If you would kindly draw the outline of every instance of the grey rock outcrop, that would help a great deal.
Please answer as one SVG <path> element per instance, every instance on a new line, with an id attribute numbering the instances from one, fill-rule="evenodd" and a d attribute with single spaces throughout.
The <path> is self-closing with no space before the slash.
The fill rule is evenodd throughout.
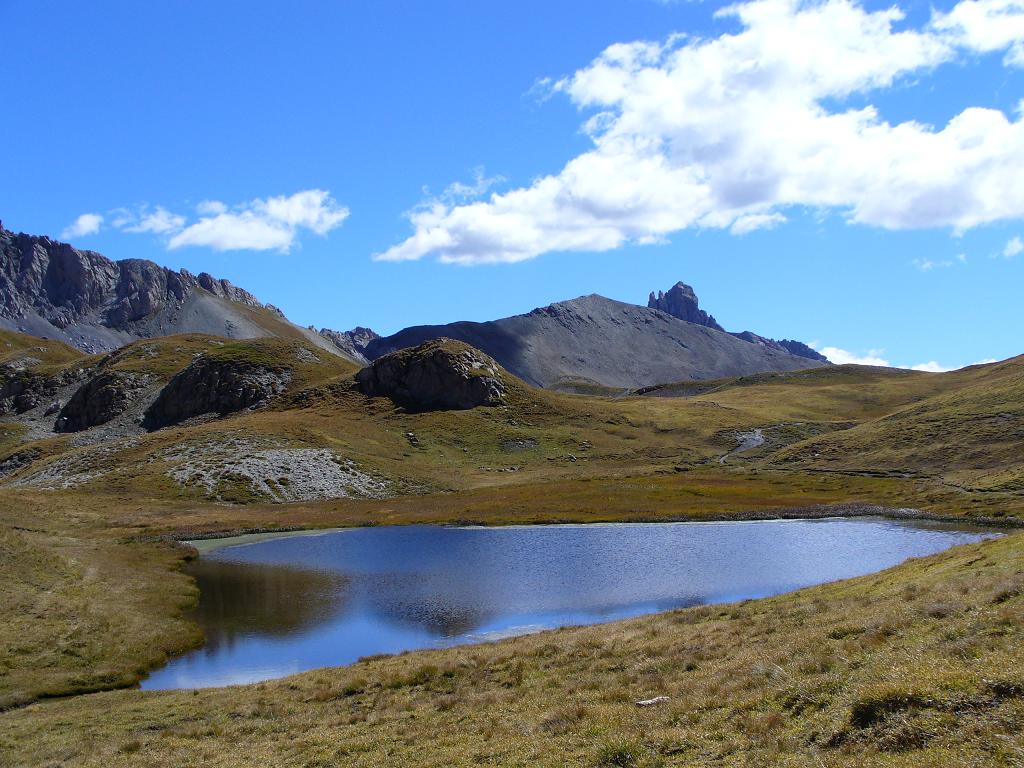
<path id="1" fill-rule="evenodd" d="M 90 379 L 75 392 L 65 406 L 61 408 L 54 427 L 56 432 L 78 432 L 110 421 L 124 412 L 132 403 L 137 395 L 149 382 L 148 376 L 122 371 L 107 371 L 102 372 Z"/>
<path id="2" fill-rule="evenodd" d="M 175 424 L 196 416 L 207 414 L 226 415 L 235 412 L 260 406 L 284 390 L 290 378 L 290 370 L 279 370 L 232 360 L 220 360 L 203 356 L 196 359 L 169 381 L 145 413 L 143 427 L 152 430 Z"/>
<path id="3" fill-rule="evenodd" d="M 806 344 L 796 340 L 782 339 L 775 342 L 792 354 L 809 359 L 825 363 L 830 363 L 827 357 Z"/>
<path id="4" fill-rule="evenodd" d="M 288 323 L 277 309 L 265 306 L 251 293 L 203 272 L 196 276 L 186 270 L 174 271 L 145 260 L 131 259 L 115 262 L 94 251 L 80 250 L 44 236 L 16 234 L 0 227 L 0 328 L 57 339 L 88 352 L 109 351 L 137 339 L 188 332 L 207 333 L 235 338 L 301 334 L 321 348 L 338 353 L 337 348 L 316 334 Z"/>
<path id="5" fill-rule="evenodd" d="M 360 362 L 368 363 L 369 359 L 365 356 L 366 348 L 373 340 L 381 337 L 370 328 L 358 326 L 351 330 L 343 332 L 325 328 L 318 330 L 319 335 L 328 340 L 348 356 Z"/>
<path id="6" fill-rule="evenodd" d="M 714 317 L 699 308 L 699 302 L 692 287 L 682 282 L 678 282 L 666 292 L 658 291 L 657 295 L 652 291 L 649 296 L 648 308 L 657 309 L 684 321 L 722 331 L 725 331 L 717 322 Z"/>
<path id="7" fill-rule="evenodd" d="M 48 401 L 52 402 L 59 390 L 84 377 L 85 373 L 80 370 L 67 370 L 52 374 L 38 372 L 29 368 L 23 368 L 0 364 L 0 415 L 25 413 Z"/>
<path id="8" fill-rule="evenodd" d="M 736 338 L 769 348 L 787 352 L 796 356 L 830 365 L 829 359 L 804 343 L 793 340 L 776 340 L 758 335 L 749 331 L 731 333 Z"/>
<path id="9" fill-rule="evenodd" d="M 388 397 L 398 404 L 417 410 L 469 409 L 479 406 L 495 406 L 503 403 L 507 393 L 506 384 L 498 364 L 486 354 L 462 342 L 442 338 L 385 355 L 356 374 L 356 381 L 361 391 L 369 397 Z"/>

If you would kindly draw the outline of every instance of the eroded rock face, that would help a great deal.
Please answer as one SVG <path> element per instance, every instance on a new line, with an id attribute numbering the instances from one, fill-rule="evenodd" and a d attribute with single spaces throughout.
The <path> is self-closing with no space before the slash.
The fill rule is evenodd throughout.
<path id="1" fill-rule="evenodd" d="M 148 382 L 148 377 L 138 374 L 120 371 L 106 371 L 92 378 L 80 387 L 60 411 L 54 427 L 57 432 L 76 432 L 108 422 L 125 411 Z"/>
<path id="2" fill-rule="evenodd" d="M 199 415 L 214 413 L 222 416 L 231 413 L 260 406 L 284 390 L 290 378 L 290 372 L 237 361 L 225 361 L 203 356 L 198 358 L 168 382 L 152 405 L 146 411 L 143 426 L 151 430 L 171 425 Z"/>
<path id="3" fill-rule="evenodd" d="M 355 375 L 361 392 L 371 397 L 385 396 L 402 405 L 419 410 L 442 409 L 468 409 L 480 406 L 496 406 L 503 403 L 506 395 L 506 385 L 500 368 L 494 360 L 482 352 L 466 344 L 446 338 L 442 338 L 385 355 Z"/>
<path id="4" fill-rule="evenodd" d="M 6 365 L 0 365 L 0 416 L 12 413 L 20 414 L 38 407 L 46 401 L 51 401 L 62 387 L 70 385 L 85 374 L 81 371 L 65 371 L 54 374 L 46 374 Z"/>
<path id="5" fill-rule="evenodd" d="M 649 296 L 648 307 L 662 311 L 684 321 L 719 330 L 724 330 L 717 322 L 713 316 L 700 309 L 698 299 L 692 287 L 682 282 L 678 282 L 666 292 L 658 291 L 656 295 L 653 291 Z"/>

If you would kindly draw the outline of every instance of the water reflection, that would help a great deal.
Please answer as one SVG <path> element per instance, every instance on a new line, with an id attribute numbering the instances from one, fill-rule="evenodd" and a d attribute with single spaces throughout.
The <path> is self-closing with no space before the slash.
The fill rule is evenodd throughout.
<path id="1" fill-rule="evenodd" d="M 231 546 L 203 557 L 192 567 L 202 592 L 197 617 L 209 640 L 204 648 L 176 659 L 142 684 L 146 688 L 193 687 L 268 679 L 311 668 L 349 663 L 364 655 L 470 642 L 556 626 L 591 623 L 695 604 L 765 596 L 827 581 L 861 575 L 986 536 L 985 532 L 935 524 L 858 519 L 844 520 L 462 528 L 423 526 L 359 529 Z"/>
<path id="2" fill-rule="evenodd" d="M 189 565 L 187 571 L 196 580 L 202 597 L 192 617 L 205 629 L 207 653 L 231 645 L 238 638 L 256 634 L 272 637 L 282 637 L 307 631 L 344 611 L 348 601 L 348 580 L 340 573 L 287 566 L 258 564 L 201 557 Z"/>

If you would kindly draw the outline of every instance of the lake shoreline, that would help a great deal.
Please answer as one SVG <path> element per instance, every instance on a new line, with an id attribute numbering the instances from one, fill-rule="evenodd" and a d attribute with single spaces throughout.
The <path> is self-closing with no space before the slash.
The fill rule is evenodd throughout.
<path id="1" fill-rule="evenodd" d="M 345 530 L 379 527 L 398 527 L 427 524 L 445 527 L 491 527 L 561 525 L 602 525 L 620 523 L 675 523 L 750 522 L 780 520 L 812 520 L 817 519 L 875 517 L 892 520 L 907 520 L 957 524 L 967 527 L 1013 529 L 1024 528 L 1024 520 L 1017 518 L 975 517 L 967 518 L 936 513 L 909 507 L 892 507 L 864 504 L 827 504 L 765 510 L 728 513 L 715 513 L 698 517 L 694 515 L 654 516 L 602 520 L 594 519 L 553 518 L 545 520 L 484 522 L 470 519 L 454 520 L 446 523 L 392 522 L 381 524 L 330 526 L 249 527 L 209 533 L 158 536 L 158 540 L 169 541 L 204 554 L 236 543 L 211 543 L 244 538 L 239 544 L 285 537 L 322 534 Z"/>

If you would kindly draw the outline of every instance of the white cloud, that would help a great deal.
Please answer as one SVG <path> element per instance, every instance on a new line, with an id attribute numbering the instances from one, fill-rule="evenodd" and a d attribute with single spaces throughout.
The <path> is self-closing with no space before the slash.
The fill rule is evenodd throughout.
<path id="1" fill-rule="evenodd" d="M 890 367 L 890 363 L 885 359 L 880 356 L 885 352 L 881 349 L 873 349 L 861 354 L 854 353 L 840 348 L 826 346 L 820 350 L 822 354 L 826 356 L 828 360 L 838 365 L 849 364 Z"/>
<path id="2" fill-rule="evenodd" d="M 933 28 L 952 34 L 960 45 L 978 52 L 986 53 L 1008 49 L 1005 60 L 1008 66 L 1024 66 L 1024 3 L 1019 0 L 974 0 L 958 3 L 949 13 L 936 15 L 932 22 Z"/>
<path id="3" fill-rule="evenodd" d="M 216 215 L 224 213 L 227 211 L 227 206 L 222 202 L 214 200 L 203 200 L 196 207 L 196 212 L 201 215 Z"/>
<path id="4" fill-rule="evenodd" d="M 779 213 L 771 213 L 767 214 L 748 214 L 741 216 L 734 221 L 730 228 L 730 232 L 735 235 L 742 235 L 760 229 L 768 229 L 773 228 L 779 224 L 783 223 L 787 220 L 785 216 Z"/>
<path id="5" fill-rule="evenodd" d="M 196 206 L 198 219 L 191 222 L 185 217 L 158 206 L 151 210 L 145 205 L 135 212 L 125 209 L 118 209 L 112 212 L 114 226 L 127 232 L 140 233 L 146 232 L 167 236 L 167 246 L 170 250 L 188 246 L 209 247 L 219 251 L 236 250 L 276 250 L 287 252 L 304 229 L 322 236 L 341 225 L 349 214 L 349 210 L 335 201 L 326 190 L 313 189 L 298 192 L 289 196 L 279 196 L 253 200 L 230 208 L 220 201 L 205 200 Z"/>
<path id="6" fill-rule="evenodd" d="M 1024 216 L 1024 124 L 995 109 L 969 107 L 938 128 L 914 121 L 889 124 L 873 106 L 851 107 L 843 102 L 852 95 L 885 90 L 971 53 L 1007 49 L 1013 62 L 1024 37 L 1022 0 L 965 0 L 922 27 L 908 27 L 898 7 L 869 12 L 852 0 L 756 0 L 722 9 L 718 15 L 738 20 L 740 30 L 708 39 L 674 38 L 664 43 L 637 42 L 612 45 L 586 67 L 549 87 L 591 113 L 583 128 L 594 147 L 569 161 L 559 173 L 539 178 L 529 185 L 464 204 L 436 199 L 410 213 L 413 235 L 375 258 L 406 261 L 433 254 L 445 262 L 470 264 L 522 261 L 550 251 L 605 251 L 629 242 L 659 242 L 672 232 L 694 227 L 728 228 L 740 235 L 757 225 L 777 224 L 789 206 L 841 211 L 851 222 L 893 229 L 949 227 L 962 231 L 981 224 Z"/>
<path id="7" fill-rule="evenodd" d="M 104 218 L 101 214 L 93 213 L 86 213 L 77 217 L 75 221 L 61 232 L 61 239 L 66 240 L 98 233 L 103 222 Z"/>
<path id="8" fill-rule="evenodd" d="M 930 361 L 928 362 L 910 366 L 911 370 L 929 372 L 945 372 L 953 369 L 941 365 L 935 361 Z"/>
<path id="9" fill-rule="evenodd" d="M 468 183 L 456 181 L 449 185 L 441 195 L 440 200 L 449 204 L 464 202 L 480 198 L 492 187 L 505 181 L 503 176 L 497 175 L 490 177 L 486 176 L 483 167 L 477 167 L 473 173 L 473 180 Z"/>
<path id="10" fill-rule="evenodd" d="M 959 369 L 967 366 L 945 366 L 933 360 L 912 365 L 894 365 L 884 357 L 885 349 L 871 349 L 861 353 L 853 352 L 838 347 L 828 347 L 820 348 L 815 344 L 811 344 L 812 348 L 816 349 L 826 356 L 831 362 L 838 365 L 849 364 L 902 368 L 917 371 L 940 373 Z M 995 359 L 990 358 L 971 364 L 978 365 L 996 362 Z"/>
<path id="11" fill-rule="evenodd" d="M 128 232 L 141 233 L 167 234 L 182 229 L 186 221 L 185 217 L 170 212 L 161 206 L 157 206 L 152 212 L 145 208 L 136 215 L 124 212 L 121 208 L 119 217 L 114 221 L 114 225 Z"/>
<path id="12" fill-rule="evenodd" d="M 925 258 L 915 258 L 912 263 L 921 271 L 927 272 L 932 270 L 937 267 L 946 268 L 954 266 L 954 261 L 949 259 L 937 261 Z M 966 259 L 962 255 L 957 257 L 957 261 L 964 262 Z"/>
<path id="13" fill-rule="evenodd" d="M 1024 251 L 1024 243 L 1018 235 L 1009 240 L 1003 250 L 1003 256 L 1006 258 L 1012 258 Z"/>

